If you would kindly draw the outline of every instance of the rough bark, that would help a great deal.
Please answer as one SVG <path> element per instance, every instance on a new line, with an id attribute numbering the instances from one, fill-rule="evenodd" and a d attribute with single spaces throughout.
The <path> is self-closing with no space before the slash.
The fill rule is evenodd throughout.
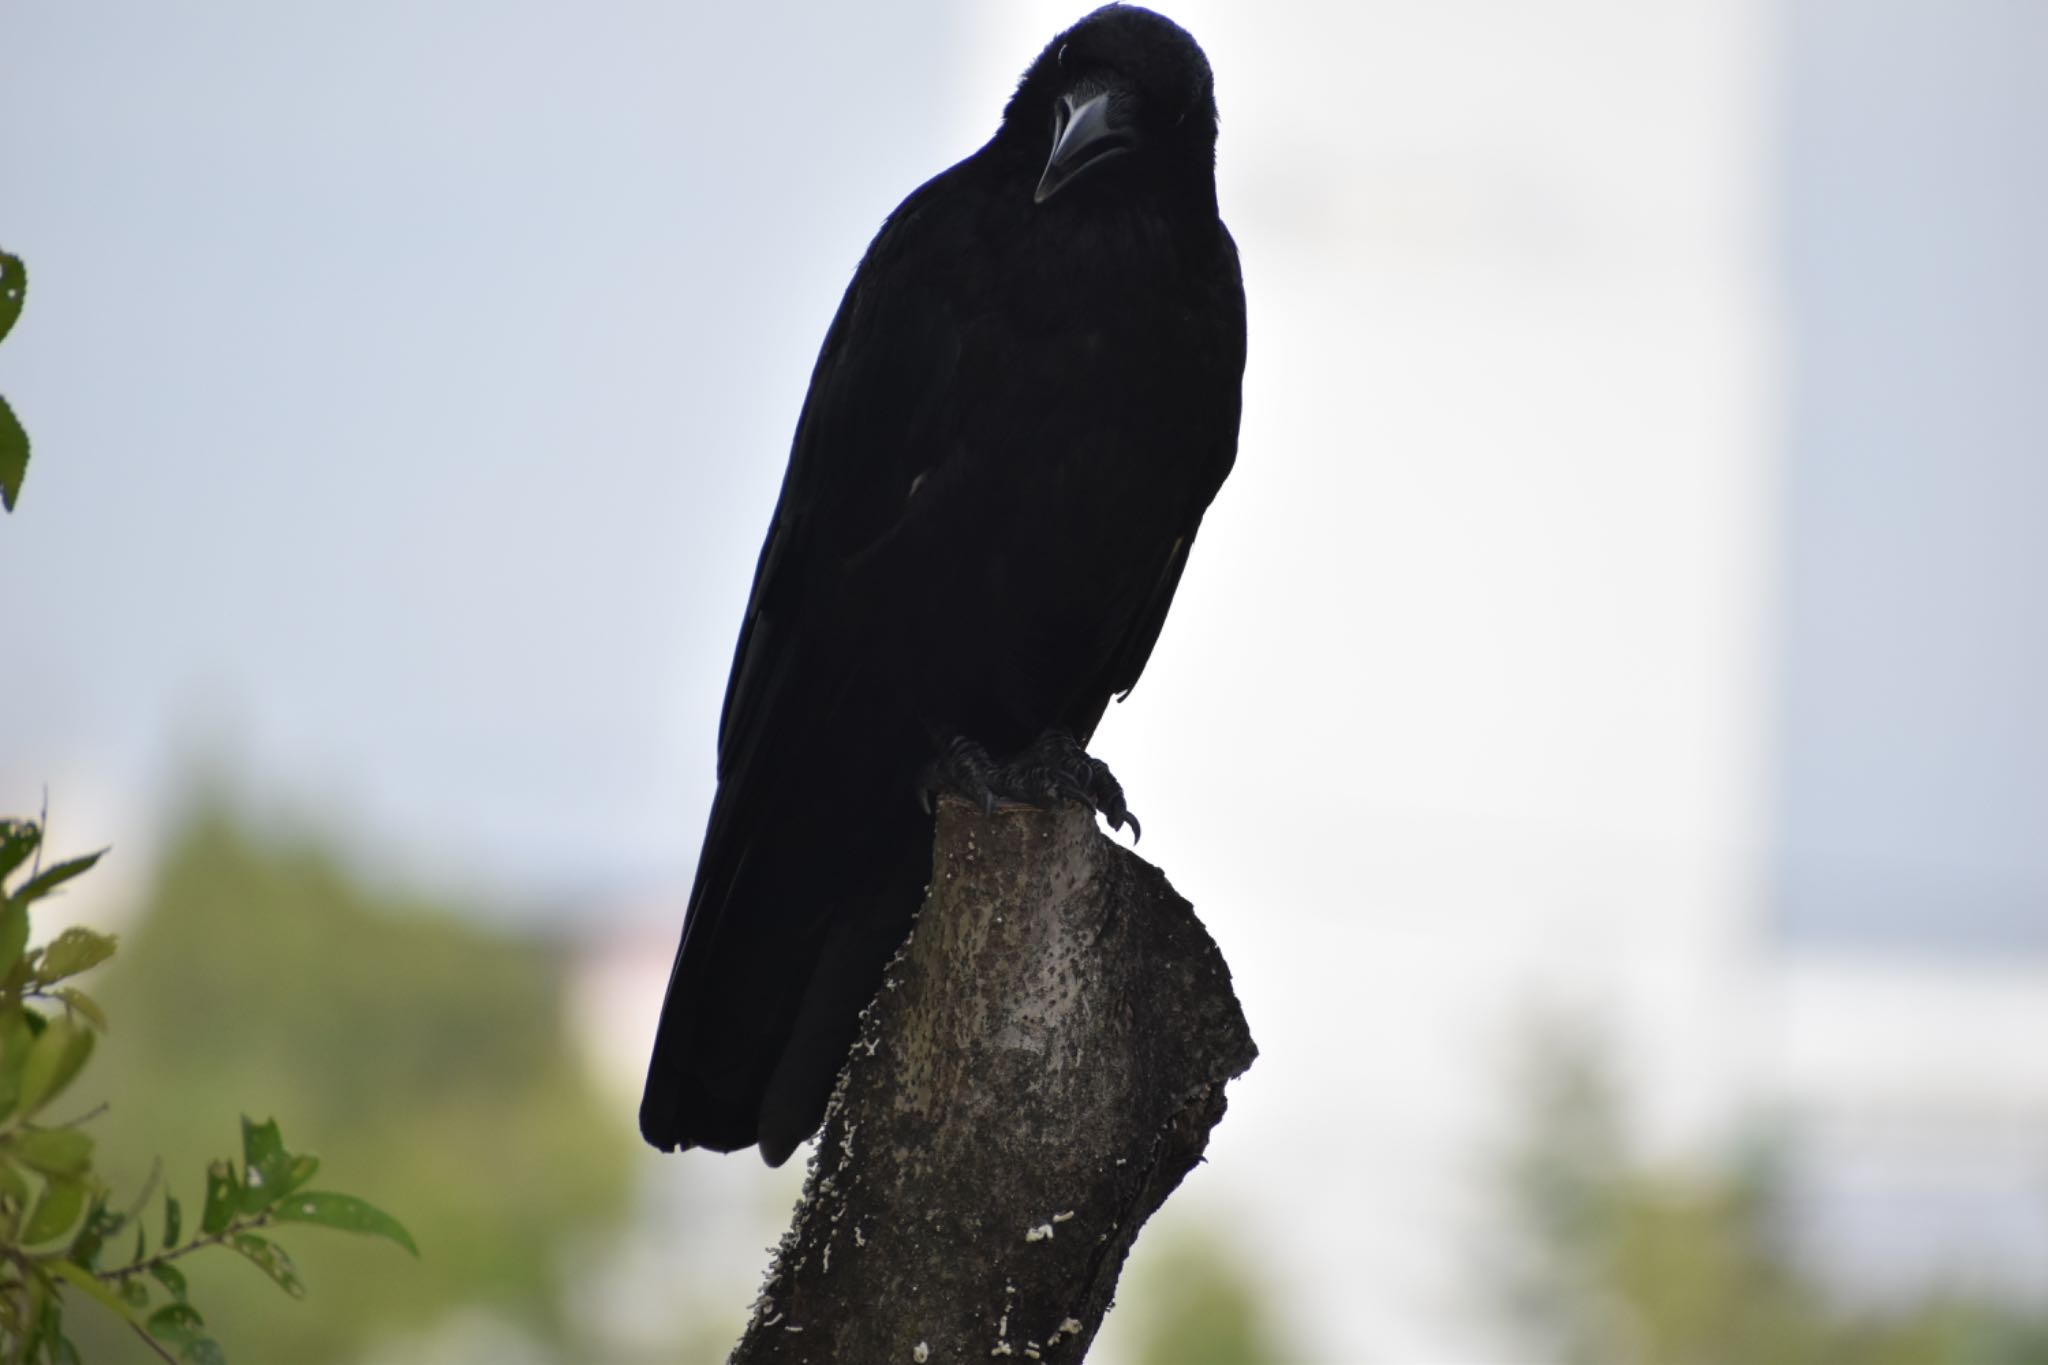
<path id="1" fill-rule="evenodd" d="M 871 1007 L 829 1110 L 802 1198 L 733 1360 L 734 1365 L 983 1361 L 995 1357 L 1078 1362 L 1092 1344 L 1137 1231 L 1199 1159 L 1225 1107 L 1224 1089 L 1257 1055 L 1217 947 L 1158 870 L 1103 836 L 1086 808 L 977 810 L 952 800 L 940 808 L 932 882 L 915 927 Z"/>

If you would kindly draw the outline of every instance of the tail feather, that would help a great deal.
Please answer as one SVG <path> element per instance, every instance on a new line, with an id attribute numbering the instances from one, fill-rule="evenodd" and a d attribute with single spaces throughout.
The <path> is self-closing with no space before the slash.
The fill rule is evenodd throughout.
<path id="1" fill-rule="evenodd" d="M 762 833 L 774 840 L 726 863 L 716 811 L 662 1010 L 640 1111 L 642 1137 L 663 1151 L 695 1147 L 728 1152 L 759 1143 L 770 1165 L 778 1165 L 815 1131 L 858 1026 L 858 1014 L 878 989 L 884 968 L 906 933 L 929 874 L 932 820 L 906 800 L 902 809 L 868 810 L 866 819 L 847 819 L 843 807 L 818 820 L 784 820 Z"/>

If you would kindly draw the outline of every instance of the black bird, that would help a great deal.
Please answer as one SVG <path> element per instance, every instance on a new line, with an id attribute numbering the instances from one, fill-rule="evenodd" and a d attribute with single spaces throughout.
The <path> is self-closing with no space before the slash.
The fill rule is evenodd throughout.
<path id="1" fill-rule="evenodd" d="M 907 197 L 870 244 L 823 342 L 747 607 L 719 725 L 718 786 L 651 1059 L 639 1123 L 653 1146 L 733 1150 L 753 1144 L 776 1166 L 816 1129 L 864 1008 L 921 900 L 931 863 L 931 788 L 959 789 L 980 800 L 1088 800 L 1119 827 L 1128 814 L 1114 778 L 1083 751 L 1110 699 L 1135 685 L 1159 633 L 1203 514 L 1234 461 L 1245 350 L 1244 301 L 1236 248 L 1218 215 L 1213 174 L 1217 121 L 1209 63 L 1186 31 L 1144 8 L 1113 3 L 1053 39 L 1024 76 L 990 142 Z"/>

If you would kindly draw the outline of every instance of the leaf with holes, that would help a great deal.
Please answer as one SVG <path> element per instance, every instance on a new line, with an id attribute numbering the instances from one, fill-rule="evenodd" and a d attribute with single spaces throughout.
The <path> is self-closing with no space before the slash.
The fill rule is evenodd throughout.
<path id="1" fill-rule="evenodd" d="M 369 1235 L 381 1236 L 398 1244 L 417 1257 L 419 1251 L 409 1232 L 395 1219 L 361 1199 L 336 1193 L 305 1191 L 281 1201 L 272 1207 L 272 1216 L 280 1222 L 304 1222 Z"/>
<path id="2" fill-rule="evenodd" d="M 291 1296 L 297 1298 L 305 1297 L 307 1290 L 288 1254 L 277 1244 L 255 1234 L 241 1233 L 232 1238 L 232 1247 L 253 1263 Z"/>
<path id="3" fill-rule="evenodd" d="M 37 968 L 36 977 L 41 984 L 48 985 L 90 969 L 112 956 L 117 949 L 117 939 L 77 926 L 65 930 L 44 947 L 42 958 Z"/>
<path id="4" fill-rule="evenodd" d="M 291 1154 L 285 1149 L 277 1123 L 273 1119 L 257 1125 L 245 1115 L 242 1121 L 243 1133 L 245 1178 L 239 1201 L 240 1211 L 250 1214 L 259 1212 L 287 1191 L 293 1165 Z"/>
<path id="5" fill-rule="evenodd" d="M 184 1302 L 187 1297 L 187 1284 L 183 1273 L 175 1265 L 160 1263 L 151 1267 L 149 1272 L 177 1301 Z"/>
<path id="6" fill-rule="evenodd" d="M 224 1231 L 232 1220 L 239 1197 L 239 1188 L 230 1162 L 216 1159 L 208 1167 L 206 1192 L 201 1221 L 201 1231 L 209 1237 Z"/>
<path id="7" fill-rule="evenodd" d="M 164 1306 L 151 1315 L 147 1324 L 150 1334 L 178 1350 L 180 1359 L 199 1365 L 225 1365 L 225 1358 L 218 1343 L 203 1334 L 204 1323 L 199 1313 L 187 1303 L 173 1303 Z"/>

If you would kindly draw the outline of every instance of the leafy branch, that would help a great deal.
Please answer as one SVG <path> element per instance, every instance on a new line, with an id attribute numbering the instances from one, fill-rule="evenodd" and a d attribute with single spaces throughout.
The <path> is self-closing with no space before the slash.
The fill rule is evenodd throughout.
<path id="1" fill-rule="evenodd" d="M 307 1292 L 287 1251 L 264 1233 L 297 1222 L 382 1237 L 418 1256 L 412 1237 L 397 1220 L 355 1196 L 306 1188 L 321 1164 L 314 1155 L 289 1151 L 275 1121 L 242 1120 L 242 1161 L 216 1160 L 208 1166 L 198 1224 L 187 1237 L 180 1201 L 164 1190 L 160 1238 L 152 1252 L 144 1215 L 157 1190 L 158 1170 L 126 1211 L 108 1208 L 108 1189 L 92 1168 L 93 1140 L 83 1129 L 105 1106 L 65 1122 L 45 1123 L 41 1117 L 78 1077 L 108 1022 L 98 1003 L 67 981 L 113 956 L 117 940 L 80 927 L 66 930 L 45 946 L 29 948 L 29 906 L 95 865 L 99 852 L 41 868 L 42 826 L 31 820 L 0 820 L 0 889 L 33 857 L 25 881 L 0 895 L 0 1360 L 7 1365 L 76 1365 L 79 1353 L 64 1332 L 65 1297 L 75 1291 L 120 1318 L 164 1359 L 218 1365 L 226 1359 L 191 1300 L 179 1259 L 216 1246 L 238 1253 L 294 1298 Z M 102 1250 L 134 1228 L 133 1252 L 118 1264 L 101 1268 Z M 63 1013 L 32 1007 L 52 1001 Z"/>

